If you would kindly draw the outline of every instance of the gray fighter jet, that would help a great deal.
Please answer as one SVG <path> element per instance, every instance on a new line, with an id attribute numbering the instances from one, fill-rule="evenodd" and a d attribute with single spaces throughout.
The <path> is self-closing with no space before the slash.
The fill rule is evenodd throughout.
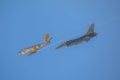
<path id="1" fill-rule="evenodd" d="M 97 34 L 98 33 L 94 32 L 94 24 L 91 24 L 90 27 L 85 35 L 83 35 L 83 36 L 76 39 L 71 39 L 73 40 L 66 41 L 55 49 L 58 49 L 65 46 L 69 47 L 70 46 L 82 43 L 84 41 L 88 42 L 91 38 L 96 36 Z"/>

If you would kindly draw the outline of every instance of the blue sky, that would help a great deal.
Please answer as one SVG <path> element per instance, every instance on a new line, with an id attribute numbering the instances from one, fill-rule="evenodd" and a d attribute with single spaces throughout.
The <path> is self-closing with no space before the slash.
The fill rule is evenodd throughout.
<path id="1" fill-rule="evenodd" d="M 0 47 L 1 51 L 0 62 L 0 80 L 120 80 L 120 38 L 119 33 L 120 27 L 120 1 L 118 0 L 0 0 L 0 33 L 1 38 L 0 42 L 1 46 Z M 55 49 L 56 47 L 66 40 L 67 40 L 79 37 L 85 34 L 89 27 L 91 23 L 95 23 L 95 31 L 99 34 L 88 42 L 84 42 L 81 44 L 70 47 L 66 47 L 56 50 Z M 50 33 L 53 39 L 50 45 L 38 51 L 35 55 L 31 56 L 21 56 L 23 57 L 18 56 L 18 52 L 22 49 L 39 43 L 43 41 L 45 33 Z"/>

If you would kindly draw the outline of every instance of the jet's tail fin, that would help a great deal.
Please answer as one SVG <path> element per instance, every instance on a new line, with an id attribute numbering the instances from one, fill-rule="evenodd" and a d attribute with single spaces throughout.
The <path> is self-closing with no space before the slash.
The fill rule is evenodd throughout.
<path id="1" fill-rule="evenodd" d="M 50 39 L 50 34 L 48 32 L 45 36 L 45 41 L 49 41 Z"/>
<path id="2" fill-rule="evenodd" d="M 94 32 L 94 24 L 91 24 L 89 30 L 88 28 L 87 34 Z"/>

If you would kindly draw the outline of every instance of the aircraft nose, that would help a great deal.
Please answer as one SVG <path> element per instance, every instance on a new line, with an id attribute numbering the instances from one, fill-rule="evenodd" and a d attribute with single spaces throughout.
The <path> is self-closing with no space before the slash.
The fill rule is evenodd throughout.
<path id="1" fill-rule="evenodd" d="M 21 52 L 17 55 L 20 56 L 21 56 L 25 53 Z"/>
<path id="2" fill-rule="evenodd" d="M 21 56 L 20 52 L 18 55 L 19 56 Z"/>

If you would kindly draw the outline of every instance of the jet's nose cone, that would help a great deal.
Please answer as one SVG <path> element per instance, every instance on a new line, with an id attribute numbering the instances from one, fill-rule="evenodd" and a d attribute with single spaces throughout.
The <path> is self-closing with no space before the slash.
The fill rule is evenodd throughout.
<path id="1" fill-rule="evenodd" d="M 20 52 L 19 51 L 18 56 L 20 56 L 24 55 L 24 52 Z"/>
<path id="2" fill-rule="evenodd" d="M 64 43 L 60 45 L 56 48 L 54 49 L 58 49 L 62 47 L 66 46 L 65 41 Z"/>
<path id="3" fill-rule="evenodd" d="M 18 56 L 22 56 L 21 52 L 20 54 L 19 52 Z"/>

